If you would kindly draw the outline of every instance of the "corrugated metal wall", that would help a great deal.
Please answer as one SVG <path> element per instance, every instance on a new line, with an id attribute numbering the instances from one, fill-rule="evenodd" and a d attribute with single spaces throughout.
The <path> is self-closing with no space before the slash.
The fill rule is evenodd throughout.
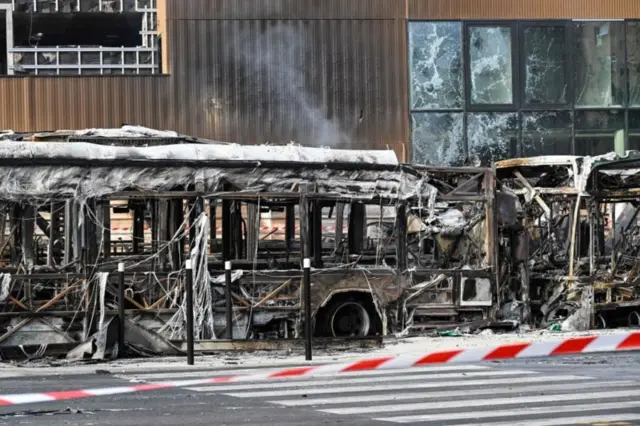
<path id="1" fill-rule="evenodd" d="M 167 0 L 167 13 L 170 19 L 311 19 L 346 19 L 350 20 L 375 19 L 402 19 L 405 15 L 405 0 Z"/>
<path id="2" fill-rule="evenodd" d="M 481 20 L 504 19 L 610 19 L 635 18 L 640 17 L 640 0 L 634 0 L 477 0 L 408 0 L 408 15 L 410 19 L 466 19 Z"/>
<path id="3" fill-rule="evenodd" d="M 166 100 L 169 78 L 165 76 L 146 76 L 88 77 L 8 77 L 0 78 L 0 129 L 12 129 L 18 131 L 66 129 L 107 126 L 119 126 L 123 123 L 139 124 L 154 127 L 162 127 L 166 120 L 166 106 L 162 101 Z"/>
<path id="4" fill-rule="evenodd" d="M 329 19 L 285 20 L 230 19 L 192 20 L 169 20 L 170 48 L 176 55 L 172 61 L 172 102 L 178 106 L 178 114 L 171 117 L 169 123 L 179 131 L 205 135 L 217 139 L 247 142 L 278 142 L 295 140 L 302 143 L 352 147 L 396 145 L 407 141 L 407 112 L 405 23 L 402 19 L 374 20 Z"/>

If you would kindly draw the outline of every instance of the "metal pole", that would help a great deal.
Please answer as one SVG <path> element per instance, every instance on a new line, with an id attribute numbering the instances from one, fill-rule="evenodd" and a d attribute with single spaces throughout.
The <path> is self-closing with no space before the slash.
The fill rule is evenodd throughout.
<path id="1" fill-rule="evenodd" d="M 304 275 L 303 279 L 304 289 L 304 303 L 305 325 L 305 358 L 308 362 L 312 360 L 312 335 L 311 312 L 311 281 L 310 274 L 311 262 L 309 258 L 305 258 L 303 261 Z"/>
<path id="2" fill-rule="evenodd" d="M 118 303 L 119 301 L 118 310 L 119 329 L 118 334 L 118 355 L 121 356 L 124 354 L 125 342 L 125 277 L 124 273 L 125 269 L 125 264 L 121 262 L 118 265 L 118 274 L 119 278 L 118 293 Z"/>
<path id="3" fill-rule="evenodd" d="M 194 328 L 193 305 L 193 285 L 192 264 L 190 259 L 187 259 L 185 263 L 187 276 L 186 279 L 186 304 L 187 340 L 187 361 L 188 365 L 194 365 Z"/>
<path id="4" fill-rule="evenodd" d="M 230 261 L 225 261 L 225 278 L 226 294 L 225 292 L 226 300 L 226 319 L 227 337 L 229 340 L 233 340 L 233 307 L 232 303 L 231 282 L 231 272 L 232 266 Z"/>

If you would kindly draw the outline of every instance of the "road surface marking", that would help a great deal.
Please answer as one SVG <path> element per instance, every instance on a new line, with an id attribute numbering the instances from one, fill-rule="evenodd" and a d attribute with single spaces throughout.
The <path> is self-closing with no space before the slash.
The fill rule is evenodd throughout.
<path id="1" fill-rule="evenodd" d="M 483 411 L 476 411 L 460 413 L 452 413 L 413 415 L 393 417 L 376 418 L 373 420 L 397 423 L 411 423 L 462 420 L 479 419 L 483 418 L 518 417 L 543 414 L 576 413 L 591 411 L 629 409 L 640 407 L 640 402 L 620 402 L 589 404 L 535 407 L 520 407 L 512 409 Z M 583 423 L 591 425 L 593 423 Z"/>
<path id="2" fill-rule="evenodd" d="M 242 390 L 265 389 L 278 389 L 294 387 L 302 387 L 315 385 L 328 386 L 332 385 L 353 384 L 367 384 L 372 383 L 372 378 L 368 377 L 363 378 L 355 377 L 350 378 L 342 377 L 339 379 L 333 379 L 320 381 L 316 380 L 290 381 L 274 381 L 266 383 L 253 383 L 234 385 L 216 385 L 205 387 L 194 387 L 189 389 L 194 391 L 207 390 L 213 390 L 217 392 L 224 392 Z M 407 382 L 427 380 L 458 379 L 463 379 L 473 377 L 499 377 L 516 376 L 526 374 L 533 374 L 533 372 L 518 370 L 506 370 L 502 371 L 487 371 L 459 373 L 454 373 L 414 374 L 410 373 L 399 376 L 396 372 L 396 377 L 385 377 L 384 382 Z M 406 384 L 402 387 L 412 386 L 412 384 Z M 440 382 L 440 386 L 444 385 Z"/>
<path id="3" fill-rule="evenodd" d="M 514 405 L 531 403 L 554 402 L 569 401 L 613 399 L 624 397 L 628 397 L 636 393 L 629 390 L 621 391 L 609 391 L 605 393 L 599 392 L 578 393 L 558 395 L 551 395 L 498 398 L 450 401 L 385 405 L 379 405 L 368 407 L 351 407 L 343 408 L 323 409 L 319 411 L 335 414 L 364 414 L 418 410 L 449 409 L 479 407 L 494 407 L 498 405 Z"/>
<path id="4" fill-rule="evenodd" d="M 345 386 L 348 384 L 335 386 L 324 386 L 319 383 L 312 388 L 278 390 L 268 391 L 233 393 L 225 393 L 230 396 L 245 398 L 252 397 L 266 397 L 271 398 L 285 396 L 299 396 L 300 394 L 311 395 L 341 393 L 351 393 L 400 390 L 415 389 L 435 389 L 469 387 L 473 386 L 512 385 L 517 380 L 518 383 L 548 383 L 554 381 L 581 380 L 588 380 L 588 378 L 582 378 L 575 376 L 538 376 L 532 377 L 474 380 L 450 382 L 405 383 L 362 386 Z M 201 388 L 201 391 L 216 391 L 213 387 Z"/>
<path id="5" fill-rule="evenodd" d="M 589 424 L 600 423 L 611 424 L 611 422 L 640 420 L 640 414 L 634 413 L 627 414 L 606 414 L 589 416 L 549 419 L 533 419 L 526 421 L 514 421 L 494 423 L 489 423 L 458 424 L 457 426 L 533 426 L 562 426 L 570 424 L 589 423 Z"/>
<path id="6" fill-rule="evenodd" d="M 615 381 L 603 383 L 599 382 L 589 383 L 570 383 L 550 384 L 546 381 L 544 384 L 520 386 L 520 383 L 514 383 L 513 386 L 504 387 L 500 389 L 490 388 L 455 390 L 449 391 L 435 390 L 431 392 L 409 393 L 394 393 L 391 397 L 394 401 L 420 399 L 475 396 L 485 395 L 512 394 L 510 395 L 527 392 L 551 392 L 588 389 L 593 388 L 599 388 L 605 385 L 609 386 L 624 387 L 636 387 L 640 388 L 640 383 L 629 381 Z M 389 394 L 370 395 L 366 395 L 333 397 L 329 398 L 323 398 L 278 400 L 268 401 L 272 403 L 288 406 L 307 406 L 333 404 L 345 404 L 371 402 L 388 402 L 390 398 Z M 364 387 L 363 390 L 368 390 L 368 387 Z"/>

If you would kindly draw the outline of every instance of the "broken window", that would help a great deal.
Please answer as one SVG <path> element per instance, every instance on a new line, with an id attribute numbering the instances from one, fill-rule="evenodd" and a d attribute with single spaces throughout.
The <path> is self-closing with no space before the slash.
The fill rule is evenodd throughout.
<path id="1" fill-rule="evenodd" d="M 109 12 L 134 11 L 144 9 L 145 7 L 150 9 L 155 8 L 155 0 L 13 0 L 15 7 L 15 12 L 30 12 L 47 13 L 60 12 L 65 13 L 82 11 L 83 12 Z"/>
<path id="2" fill-rule="evenodd" d="M 567 102 L 567 92 L 568 86 L 566 72 L 565 26 L 533 26 L 524 29 L 524 103 L 533 105 L 540 104 L 563 104 Z"/>
<path id="3" fill-rule="evenodd" d="M 576 111 L 575 126 L 575 155 L 599 155 L 614 151 L 614 139 L 617 131 L 624 131 L 625 126 L 624 121 L 624 111 L 619 110 L 601 111 L 588 111 Z"/>
<path id="4" fill-rule="evenodd" d="M 572 155 L 572 150 L 571 146 L 572 134 L 571 130 L 572 124 L 572 115 L 570 111 L 536 111 L 522 113 L 522 129 L 523 133 L 522 148 L 522 155 L 527 156 L 550 155 Z"/>
<path id="5" fill-rule="evenodd" d="M 462 107 L 463 98 L 462 45 L 462 27 L 460 22 L 413 22 L 409 24 L 411 89 L 411 105 L 413 109 L 456 108 Z"/>
<path id="6" fill-rule="evenodd" d="M 510 104 L 514 103 L 513 90 L 512 49 L 512 32 L 510 26 L 500 26 L 496 27 L 486 26 L 475 26 L 469 28 L 468 40 L 469 44 L 469 59 L 470 99 L 472 104 Z"/>
<path id="7" fill-rule="evenodd" d="M 419 164 L 442 165 L 461 165 L 465 160 L 463 124 L 463 113 L 413 113 L 412 118 L 412 138 L 413 156 L 412 161 Z"/>
<path id="8" fill-rule="evenodd" d="M 489 165 L 494 161 L 511 157 L 516 156 L 518 140 L 518 118 L 517 113 L 504 113 L 490 112 L 488 113 L 474 113 L 468 115 L 468 122 L 467 135 L 469 155 L 470 159 L 475 163 L 479 165 Z"/>
<path id="9" fill-rule="evenodd" d="M 36 14 L 26 13 L 14 13 L 14 45 L 19 46 L 36 46 L 40 47 L 55 46 L 94 46 L 117 47 L 135 47 L 141 45 L 142 13 L 79 13 Z"/>
<path id="10" fill-rule="evenodd" d="M 6 73 L 12 75 L 151 74 L 160 72 L 159 35 L 157 31 L 157 1 L 151 0 L 17 0 L 12 21 L 13 44 L 9 48 L 9 58 Z"/>
<path id="11" fill-rule="evenodd" d="M 625 47 L 624 36 L 624 22 L 582 22 L 575 25 L 575 51 L 574 55 L 575 67 L 575 98 L 576 106 L 590 107 L 595 106 L 618 106 L 623 104 L 625 87 L 624 76 Z"/>

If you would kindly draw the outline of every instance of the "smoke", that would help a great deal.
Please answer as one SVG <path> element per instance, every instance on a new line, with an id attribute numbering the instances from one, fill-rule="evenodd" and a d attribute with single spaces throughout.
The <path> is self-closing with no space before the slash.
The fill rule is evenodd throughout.
<path id="1" fill-rule="evenodd" d="M 252 96 L 263 97 L 252 101 L 270 109 L 274 122 L 285 123 L 287 130 L 273 132 L 277 134 L 283 133 L 292 140 L 305 145 L 339 147 L 347 147 L 352 141 L 336 121 L 329 119 L 324 107 L 307 88 L 313 84 L 310 75 L 310 65 L 307 60 L 312 41 L 305 28 L 291 24 L 279 23 L 265 29 L 259 36 L 261 48 L 253 48 L 256 42 L 255 31 L 251 34 L 241 33 L 239 43 L 234 43 L 237 48 L 228 51 L 236 69 L 242 70 L 246 90 L 250 90 Z"/>

